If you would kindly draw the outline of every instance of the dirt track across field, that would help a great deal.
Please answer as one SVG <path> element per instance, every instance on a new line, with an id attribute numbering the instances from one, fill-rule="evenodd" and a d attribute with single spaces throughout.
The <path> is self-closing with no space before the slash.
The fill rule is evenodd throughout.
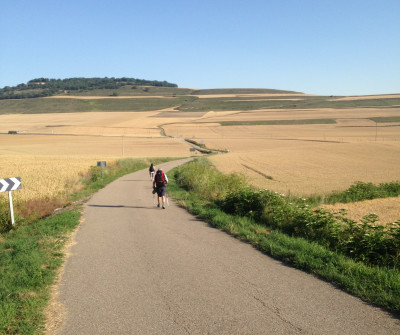
<path id="1" fill-rule="evenodd" d="M 66 311 L 64 321 L 53 334 L 238 334 L 342 334 L 400 334 L 400 323 L 398 319 L 343 292 L 333 286 L 310 275 L 287 266 L 199 220 L 172 203 L 164 210 L 156 208 L 153 204 L 150 181 L 147 169 L 120 178 L 93 196 L 86 206 L 82 223 L 77 233 L 60 281 L 58 302 Z M 161 164 L 165 172 L 184 161 Z"/>

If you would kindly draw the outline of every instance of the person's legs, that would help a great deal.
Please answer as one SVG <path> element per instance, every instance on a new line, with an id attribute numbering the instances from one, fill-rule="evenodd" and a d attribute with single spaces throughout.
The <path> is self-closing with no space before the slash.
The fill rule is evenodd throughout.
<path id="1" fill-rule="evenodd" d="M 161 190 L 162 194 L 162 208 L 165 209 L 165 205 L 166 201 L 165 202 L 166 198 L 166 187 L 164 187 L 166 186 L 162 187 L 162 192 Z"/>
<path id="2" fill-rule="evenodd" d="M 166 197 L 166 188 L 165 186 L 163 187 L 158 187 L 157 190 L 158 199 L 158 203 L 157 207 L 160 207 L 162 200 L 162 208 L 165 209 Z"/>
<path id="3" fill-rule="evenodd" d="M 158 200 L 158 204 L 157 207 L 160 207 L 160 204 L 162 196 L 163 196 L 162 189 L 163 188 L 159 187 L 157 189 Z"/>

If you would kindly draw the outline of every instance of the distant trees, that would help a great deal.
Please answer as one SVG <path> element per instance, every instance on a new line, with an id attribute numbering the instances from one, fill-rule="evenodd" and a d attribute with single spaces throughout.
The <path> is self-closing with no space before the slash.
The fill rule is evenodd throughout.
<path id="1" fill-rule="evenodd" d="M 96 89 L 107 89 L 116 90 L 121 87 L 129 85 L 133 88 L 139 86 L 175 87 L 178 85 L 164 81 L 160 81 L 139 79 L 123 77 L 124 78 L 77 78 L 57 79 L 40 78 L 32 79 L 25 84 L 23 83 L 13 87 L 6 86 L 0 90 L 0 99 L 13 99 L 32 98 L 50 96 L 66 91 L 88 91 Z"/>

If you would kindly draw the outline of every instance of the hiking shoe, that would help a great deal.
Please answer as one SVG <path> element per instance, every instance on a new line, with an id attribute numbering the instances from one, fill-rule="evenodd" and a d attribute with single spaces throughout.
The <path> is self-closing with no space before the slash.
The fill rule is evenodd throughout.
<path id="1" fill-rule="evenodd" d="M 157 207 L 160 207 L 160 204 L 157 204 Z"/>
<path id="2" fill-rule="evenodd" d="M 162 209 L 165 209 L 165 206 L 163 204 Z"/>

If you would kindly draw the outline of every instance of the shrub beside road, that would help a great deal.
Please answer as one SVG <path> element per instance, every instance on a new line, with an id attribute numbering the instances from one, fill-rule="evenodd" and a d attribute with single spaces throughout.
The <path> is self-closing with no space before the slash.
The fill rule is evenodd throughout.
<path id="1" fill-rule="evenodd" d="M 400 228 L 398 224 L 392 224 L 385 227 L 374 225 L 374 218 L 367 215 L 361 225 L 345 217 L 344 213 L 335 214 L 321 209 L 312 209 L 307 203 L 307 199 L 289 199 L 274 192 L 250 189 L 236 174 L 227 176 L 219 173 L 205 160 L 199 160 L 176 168 L 171 175 L 172 182 L 169 189 L 178 203 L 200 218 L 244 241 L 250 243 L 262 251 L 290 265 L 313 274 L 366 301 L 396 313 L 400 313 Z"/>

